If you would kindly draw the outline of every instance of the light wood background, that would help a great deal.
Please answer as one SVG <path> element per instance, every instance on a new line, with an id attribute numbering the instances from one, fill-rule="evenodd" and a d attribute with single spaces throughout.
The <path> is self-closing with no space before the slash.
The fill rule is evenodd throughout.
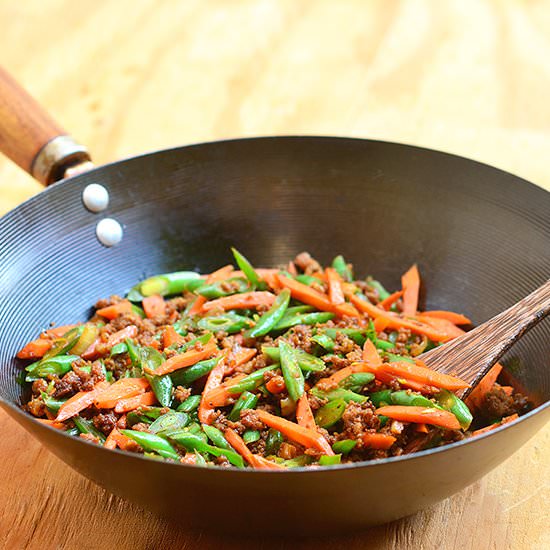
<path id="1" fill-rule="evenodd" d="M 550 2 L 542 0 L 489 1 L 475 0 L 335 0 L 331 1 L 265 0 L 116 0 L 0 0 L 0 60 L 76 137 L 90 146 L 97 164 L 168 146 L 229 137 L 276 134 L 325 134 L 359 136 L 412 143 L 458 153 L 504 168 L 550 189 Z M 549 475 L 550 431 L 549 427 L 486 478 L 435 507 L 413 517 L 351 537 L 310 541 L 245 541 L 190 534 L 104 492 L 75 473 L 43 449 L 16 424 L 0 412 L 0 545 L 7 549 L 30 548 L 249 548 L 504 549 L 550 549 L 549 512 L 550 488 Z M 37 183 L 0 158 L 0 214 L 41 190 Z"/>

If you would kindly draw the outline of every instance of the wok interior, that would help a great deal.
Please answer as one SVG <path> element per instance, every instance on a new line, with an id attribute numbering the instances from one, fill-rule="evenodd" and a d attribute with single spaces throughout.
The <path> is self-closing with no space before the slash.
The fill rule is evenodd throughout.
<path id="1" fill-rule="evenodd" d="M 87 320 L 97 298 L 124 293 L 134 282 L 152 274 L 187 269 L 207 272 L 231 261 L 229 247 L 234 244 L 258 266 L 273 266 L 287 261 L 304 249 L 326 264 L 339 252 L 352 261 L 359 276 L 373 275 L 392 290 L 399 287 L 401 272 L 417 261 L 423 279 L 426 309 L 448 309 L 464 313 L 477 324 L 509 306 L 546 280 L 550 272 L 550 194 L 510 174 L 462 158 L 408 146 L 362 140 L 331 138 L 262 138 L 200 145 L 164 151 L 107 166 L 56 185 L 14 210 L 0 221 L 0 395 L 10 402 L 21 403 L 23 389 L 15 380 L 21 365 L 13 358 L 18 350 L 51 322 L 58 325 Z M 550 398 L 547 343 L 550 339 L 550 323 L 545 320 L 507 354 L 511 374 L 538 405 Z M 106 214 L 124 223 L 123 243 L 112 249 L 103 248 L 95 238 L 95 225 L 100 217 L 85 210 L 79 196 L 88 183 L 101 183 L 109 189 L 112 201 Z"/>

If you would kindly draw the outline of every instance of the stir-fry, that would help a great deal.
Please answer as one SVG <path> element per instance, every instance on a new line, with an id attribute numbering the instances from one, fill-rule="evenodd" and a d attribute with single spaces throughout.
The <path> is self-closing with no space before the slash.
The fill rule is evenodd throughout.
<path id="1" fill-rule="evenodd" d="M 302 253 L 282 269 L 255 269 L 243 255 L 232 249 L 238 269 L 229 264 L 212 273 L 179 272 L 150 277 L 131 289 L 125 299 L 116 296 L 97 302 L 95 315 L 84 324 L 51 328 L 20 350 L 18 358 L 34 361 L 25 368 L 25 380 L 33 385 L 25 409 L 44 423 L 107 448 L 146 454 L 151 458 L 205 466 L 269 469 L 323 466 L 403 455 L 474 436 L 514 419 L 530 408 L 527 399 L 511 387 L 496 383 L 502 367 L 497 363 L 464 402 L 456 395 L 468 385 L 458 378 L 431 370 L 418 358 L 422 353 L 462 334 L 470 319 L 449 311 L 418 311 L 420 276 L 415 265 L 402 276 L 402 287 L 391 294 L 374 278 L 355 279 L 352 266 L 339 256 L 325 269 L 307 253 Z"/>

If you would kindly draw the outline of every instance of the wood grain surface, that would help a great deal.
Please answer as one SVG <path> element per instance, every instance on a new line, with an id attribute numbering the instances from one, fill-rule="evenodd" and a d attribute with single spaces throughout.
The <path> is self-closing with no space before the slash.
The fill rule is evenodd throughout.
<path id="1" fill-rule="evenodd" d="M 0 0 L 2 62 L 46 107 L 64 127 L 89 146 L 98 164 L 157 148 L 228 137 L 276 134 L 327 134 L 359 136 L 419 144 L 472 157 L 514 172 L 550 190 L 550 2 L 543 0 L 408 0 L 306 0 L 116 0 Z M 550 549 L 548 522 L 550 494 L 549 466 L 550 428 L 546 429 L 490 475 L 453 497 L 413 517 L 346 538 L 297 541 L 232 539 L 188 532 L 112 496 L 75 473 L 41 447 L 5 414 L 0 412 L 0 546 L 7 549 L 31 548 L 210 549 L 224 548 L 409 549 Z M 0 159 L 0 214 L 41 190 L 38 184 L 4 159 Z M 267 534 L 276 535 L 272 522 L 266 524 Z"/>

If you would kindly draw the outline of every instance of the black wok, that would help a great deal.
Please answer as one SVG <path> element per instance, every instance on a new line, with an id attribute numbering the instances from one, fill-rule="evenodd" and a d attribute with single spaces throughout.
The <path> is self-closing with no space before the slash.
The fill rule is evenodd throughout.
<path id="1" fill-rule="evenodd" d="M 19 409 L 25 390 L 15 382 L 21 366 L 14 358 L 16 352 L 50 322 L 63 324 L 86 319 L 96 298 L 125 291 L 139 279 L 157 273 L 183 269 L 209 271 L 229 261 L 229 245 L 235 245 L 260 266 L 273 266 L 306 249 L 326 263 L 338 252 L 354 262 L 358 275 L 372 274 L 396 288 L 404 268 L 417 261 L 424 280 L 426 307 L 462 311 L 479 324 L 543 283 L 550 274 L 550 194 L 515 176 L 464 158 L 410 146 L 366 140 L 325 137 L 270 137 L 200 144 L 157 152 L 103 166 L 57 183 L 0 219 L 0 405 L 18 422 L 70 466 L 112 492 L 160 513 L 176 515 L 179 521 L 192 526 L 257 532 L 276 517 L 280 532 L 313 533 L 343 531 L 404 517 L 447 497 L 475 481 L 515 452 L 550 419 L 549 320 L 544 321 L 508 353 L 509 372 L 539 406 L 519 421 L 478 438 L 409 456 L 339 467 L 280 472 L 209 469 L 165 463 L 101 448 L 42 425 Z M 33 135 L 39 117 L 32 105 L 34 120 L 0 117 L 0 142 L 5 150 L 9 135 L 12 157 L 29 170 L 37 150 L 59 132 L 48 123 Z M 106 214 L 122 222 L 125 234 L 120 244 L 110 249 L 100 245 L 95 236 L 95 224 Z M 101 183 L 110 191 L 111 203 L 105 213 L 94 214 L 84 209 L 80 195 L 88 183 Z M 69 165 L 86 159 L 84 151 L 75 151 Z M 0 106 L 0 115 L 14 108 L 14 100 Z M 67 166 L 59 162 L 57 172 Z"/>

